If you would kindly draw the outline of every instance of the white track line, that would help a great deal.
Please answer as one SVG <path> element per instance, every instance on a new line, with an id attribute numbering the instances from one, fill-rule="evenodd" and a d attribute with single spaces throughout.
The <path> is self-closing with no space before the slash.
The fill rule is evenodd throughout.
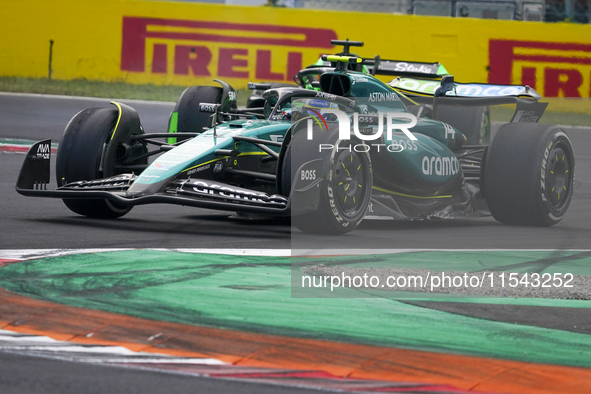
<path id="1" fill-rule="evenodd" d="M 114 346 L 87 344 L 77 344 L 69 342 L 56 340 L 46 336 L 28 335 L 0 329 L 0 351 L 10 351 L 22 354 L 30 354 L 59 357 L 61 359 L 68 359 L 72 361 L 98 363 L 123 363 L 146 364 L 179 364 L 202 365 L 228 365 L 224 362 L 213 358 L 201 358 L 177 357 L 156 353 L 136 352 L 121 346 Z"/>

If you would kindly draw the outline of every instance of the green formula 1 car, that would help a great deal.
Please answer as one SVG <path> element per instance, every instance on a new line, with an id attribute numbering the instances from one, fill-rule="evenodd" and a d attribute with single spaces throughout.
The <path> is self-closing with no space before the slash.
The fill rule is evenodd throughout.
<path id="1" fill-rule="evenodd" d="M 408 110 L 418 117 L 434 118 L 432 102 L 420 103 L 412 98 L 426 95 L 433 95 L 434 91 L 442 77 L 450 74 L 442 64 L 438 62 L 434 63 L 399 60 L 391 60 L 381 59 L 379 55 L 372 59 L 366 59 L 365 64 L 349 64 L 347 69 L 373 75 L 395 77 L 389 84 L 397 89 L 406 98 L 405 103 Z M 459 108 L 457 106 L 440 103 L 438 118 L 446 123 L 451 125 L 465 135 L 469 144 L 488 144 L 490 140 L 491 129 L 490 118 L 490 110 L 488 106 L 474 106 Z M 322 73 L 335 67 L 335 63 L 320 59 L 314 64 L 309 66 L 294 76 L 294 81 L 297 85 L 307 89 L 319 90 L 318 76 Z M 253 91 L 247 102 L 247 108 L 262 107 L 264 102 L 263 93 L 266 88 L 286 87 L 291 85 L 284 83 L 267 83 L 263 84 L 250 85 Z M 336 55 L 344 56 L 357 56 L 351 52 L 350 48 L 362 46 L 363 42 L 332 40 L 333 45 L 342 45 L 344 50 Z M 190 123 L 185 123 L 183 127 L 191 129 Z"/>
<path id="2" fill-rule="evenodd" d="M 323 59 L 336 65 L 318 75 L 318 91 L 294 86 L 264 90 L 264 106 L 259 109 L 236 109 L 234 89 L 222 81 L 222 87 L 200 87 L 184 92 L 208 123 L 205 131 L 177 132 L 175 144 L 163 142 L 171 133 L 145 134 L 137 114 L 132 108 L 115 102 L 112 108 L 94 108 L 81 111 L 67 124 L 56 158 L 57 189 L 49 190 L 50 170 L 49 140 L 37 142 L 28 152 L 17 181 L 17 192 L 27 196 L 61 198 L 73 212 L 90 217 L 116 218 L 124 215 L 136 205 L 164 203 L 292 218 L 292 223 L 303 231 L 340 234 L 354 230 L 362 219 L 379 217 L 402 220 L 492 215 L 502 223 L 546 226 L 558 223 L 565 215 L 572 197 L 575 164 L 571 142 L 560 127 L 535 123 L 545 108 L 535 90 L 519 86 L 476 85 L 491 94 L 480 97 L 460 93 L 466 85 L 455 83 L 452 76 L 444 76 L 433 91 L 422 90 L 424 105 L 430 105 L 436 118 L 441 105 L 464 107 L 514 103 L 518 106 L 513 121 L 500 128 L 490 146 L 467 144 L 465 135 L 449 124 L 436 119 L 418 118 L 407 109 L 405 94 L 369 74 L 351 70 L 348 65 L 375 65 L 375 60 L 334 54 Z"/>

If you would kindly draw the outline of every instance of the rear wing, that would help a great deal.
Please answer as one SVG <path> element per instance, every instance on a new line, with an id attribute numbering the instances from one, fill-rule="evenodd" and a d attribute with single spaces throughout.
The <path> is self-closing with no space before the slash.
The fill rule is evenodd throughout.
<path id="1" fill-rule="evenodd" d="M 499 85 L 480 83 L 459 83 L 454 81 L 453 76 L 449 75 L 444 77 L 439 81 L 416 78 L 405 78 L 399 77 L 389 82 L 388 85 L 410 96 L 458 97 L 459 98 L 503 98 L 507 97 L 524 98 L 528 98 L 537 101 L 541 98 L 540 94 L 529 86 L 519 85 Z"/>
<path id="2" fill-rule="evenodd" d="M 361 64 L 366 67 L 366 71 L 372 75 L 380 75 L 423 78 L 440 78 L 445 75 L 450 75 L 442 64 L 437 62 L 433 63 L 398 60 L 391 60 L 381 59 L 378 55 L 373 58 L 363 58 Z M 309 68 L 317 69 L 328 68 L 334 68 L 336 63 L 322 59 L 324 60 L 308 67 Z"/>
<path id="3" fill-rule="evenodd" d="M 449 74 L 443 65 L 437 62 L 433 63 L 401 60 L 395 60 L 381 59 L 379 55 L 372 58 L 364 58 L 362 63 L 368 73 L 372 75 L 384 75 L 410 77 L 438 78 Z M 350 52 L 350 47 L 364 47 L 363 41 L 352 41 L 348 40 L 331 40 L 331 45 L 341 45 L 344 47 L 342 52 L 336 54 L 336 56 L 358 56 Z M 334 67 L 337 65 L 324 57 L 311 67 Z M 363 71 L 355 67 L 349 66 L 350 70 Z"/>
<path id="4" fill-rule="evenodd" d="M 406 77 L 429 78 L 440 78 L 445 75 L 449 75 L 449 73 L 441 63 L 414 62 L 399 60 L 392 60 L 380 59 L 378 55 L 372 60 L 368 59 L 364 59 L 364 64 L 366 64 L 369 72 L 373 75 L 382 75 Z"/>
<path id="5" fill-rule="evenodd" d="M 415 104 L 433 104 L 434 119 L 438 119 L 438 109 L 441 104 L 456 106 L 486 106 L 504 104 L 517 104 L 516 109 L 511 122 L 534 123 L 539 121 L 546 109 L 548 103 L 537 102 L 542 97 L 538 92 L 528 86 L 516 85 L 500 85 L 477 83 L 455 83 L 453 76 L 449 75 L 437 81 L 423 79 L 397 78 L 387 84 Z"/>

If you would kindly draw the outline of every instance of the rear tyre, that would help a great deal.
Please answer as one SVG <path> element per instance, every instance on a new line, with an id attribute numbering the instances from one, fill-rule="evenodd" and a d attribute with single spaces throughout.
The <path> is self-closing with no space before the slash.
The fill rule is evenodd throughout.
<path id="1" fill-rule="evenodd" d="M 575 160 L 571 142 L 565 132 L 559 127 L 551 125 L 524 123 L 510 123 L 501 127 L 495 137 L 488 151 L 484 171 L 484 182 L 486 198 L 491 214 L 501 223 L 540 226 L 549 226 L 558 223 L 565 215 L 573 195 Z"/>
<path id="2" fill-rule="evenodd" d="M 354 230 L 365 216 L 371 198 L 372 180 L 372 171 L 369 153 L 364 151 L 356 152 L 354 148 L 362 145 L 357 139 L 345 140 L 338 140 L 338 125 L 328 125 L 328 131 L 315 132 L 312 140 L 307 140 L 307 133 L 301 130 L 293 135 L 292 139 L 285 152 L 284 161 L 282 168 L 282 192 L 288 196 L 295 179 L 300 176 L 297 171 L 304 163 L 318 158 L 322 158 L 322 180 L 319 185 L 320 193 L 317 211 L 312 212 L 292 217 L 292 224 L 303 232 L 326 234 L 343 234 Z M 324 149 L 319 153 L 319 144 L 327 144 L 332 145 L 332 149 Z"/>
<path id="3" fill-rule="evenodd" d="M 200 112 L 199 103 L 208 103 L 221 104 L 223 89 L 219 87 L 211 86 L 193 86 L 184 90 L 177 102 L 174 111 L 178 113 L 177 127 L 176 132 L 194 132 L 201 133 L 207 128 L 213 127 L 213 120 L 210 113 Z"/>
<path id="4" fill-rule="evenodd" d="M 59 187 L 63 184 L 78 181 L 99 179 L 115 175 L 115 172 L 105 173 L 104 168 L 115 168 L 115 164 L 106 166 L 104 162 L 105 152 L 118 118 L 118 110 L 109 108 L 93 108 L 83 110 L 73 117 L 67 125 L 59 145 L 56 161 L 56 179 Z M 63 199 L 65 205 L 72 211 L 81 215 L 96 218 L 116 218 L 124 215 L 130 211 L 131 207 L 122 206 L 107 200 L 99 199 Z M 143 145 L 137 142 L 131 145 L 123 144 L 118 148 L 116 160 L 122 161 L 128 159 L 130 154 L 141 154 L 145 150 Z"/>

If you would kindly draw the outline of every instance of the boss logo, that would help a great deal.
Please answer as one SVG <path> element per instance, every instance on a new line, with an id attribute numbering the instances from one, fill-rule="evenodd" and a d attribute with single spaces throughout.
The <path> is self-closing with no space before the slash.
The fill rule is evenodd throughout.
<path id="1" fill-rule="evenodd" d="M 301 171 L 301 180 L 315 180 L 316 178 L 316 170 L 305 170 Z"/>
<path id="2" fill-rule="evenodd" d="M 379 120 L 378 116 L 366 115 L 368 116 L 358 116 L 358 123 L 363 124 L 375 124 L 377 125 Z"/>
<path id="3" fill-rule="evenodd" d="M 215 113 L 216 111 L 217 106 L 213 104 L 200 104 L 200 111 L 202 112 L 211 113 Z"/>

